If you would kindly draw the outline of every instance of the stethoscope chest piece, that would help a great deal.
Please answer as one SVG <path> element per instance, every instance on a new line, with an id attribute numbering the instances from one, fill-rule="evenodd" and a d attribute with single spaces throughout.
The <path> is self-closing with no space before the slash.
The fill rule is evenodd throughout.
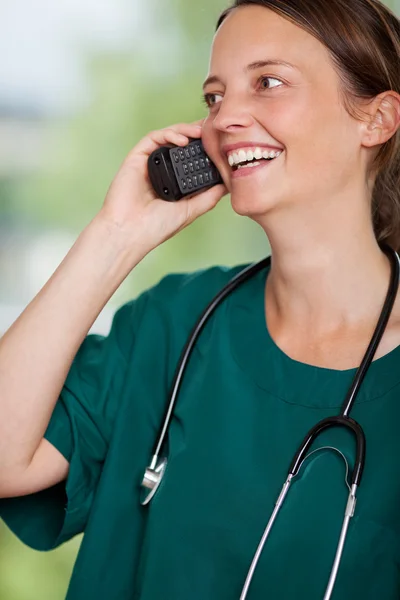
<path id="1" fill-rule="evenodd" d="M 140 501 L 143 506 L 148 504 L 152 499 L 156 493 L 159 487 L 165 472 L 168 462 L 166 458 L 159 459 L 158 457 L 154 456 L 150 466 L 146 468 L 145 474 L 142 483 L 142 487 L 143 499 Z"/>
<path id="2" fill-rule="evenodd" d="M 252 561 L 239 600 L 245 600 L 259 559 L 268 536 L 287 494 L 293 479 L 298 473 L 305 459 L 315 451 L 310 452 L 311 447 L 322 432 L 330 428 L 339 427 L 351 430 L 356 442 L 356 456 L 349 489 L 349 495 L 334 561 L 323 600 L 330 600 L 339 567 L 350 520 L 353 517 L 356 503 L 356 493 L 361 480 L 365 461 L 365 436 L 362 428 L 350 415 L 359 390 L 381 340 L 390 316 L 398 291 L 400 275 L 400 259 L 397 253 L 388 246 L 382 243 L 382 248 L 391 261 L 391 277 L 385 301 L 373 335 L 360 365 L 356 372 L 353 380 L 345 398 L 339 415 L 328 417 L 321 420 L 306 434 L 293 459 L 286 479 Z M 197 322 L 183 351 L 174 376 L 165 418 L 158 437 L 150 466 L 146 469 L 142 484 L 142 505 L 147 505 L 158 491 L 167 466 L 167 458 L 159 458 L 164 446 L 184 372 L 195 343 L 203 328 L 214 311 L 225 298 L 241 284 L 270 264 L 270 257 L 246 268 L 235 276 L 211 302 Z"/>

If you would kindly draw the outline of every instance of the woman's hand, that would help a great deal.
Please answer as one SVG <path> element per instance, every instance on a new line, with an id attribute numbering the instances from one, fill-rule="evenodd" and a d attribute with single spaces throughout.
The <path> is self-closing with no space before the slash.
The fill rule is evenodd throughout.
<path id="1" fill-rule="evenodd" d="M 116 227 L 124 242 L 129 244 L 130 238 L 135 245 L 139 242 L 150 251 L 191 223 L 198 217 L 212 209 L 228 191 L 222 183 L 197 195 L 174 202 L 165 201 L 157 197 L 151 185 L 148 174 L 148 158 L 153 151 L 162 146 L 170 143 L 179 146 L 185 146 L 190 142 L 189 138 L 201 138 L 201 121 L 190 124 L 179 124 L 149 133 L 128 154 L 111 184 L 99 215 L 110 225 Z"/>

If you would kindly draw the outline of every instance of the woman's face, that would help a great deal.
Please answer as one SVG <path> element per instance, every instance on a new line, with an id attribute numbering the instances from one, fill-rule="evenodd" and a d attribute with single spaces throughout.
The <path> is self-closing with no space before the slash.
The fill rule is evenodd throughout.
<path id="1" fill-rule="evenodd" d="M 238 7 L 226 19 L 216 34 L 212 49 L 209 74 L 213 79 L 206 84 L 204 89 L 209 105 L 209 113 L 204 122 L 202 135 L 205 148 L 220 172 L 231 195 L 233 208 L 237 213 L 257 218 L 274 208 L 290 206 L 294 203 L 324 201 L 353 191 L 364 184 L 364 171 L 359 122 L 349 115 L 340 96 L 339 79 L 327 50 L 318 40 L 286 19 L 260 5 Z M 261 158 L 259 166 L 241 168 L 234 171 L 228 161 L 232 152 L 255 150 L 259 146 L 256 159 L 270 152 L 282 152 L 272 162 Z M 264 60 L 272 64 L 261 65 Z"/>

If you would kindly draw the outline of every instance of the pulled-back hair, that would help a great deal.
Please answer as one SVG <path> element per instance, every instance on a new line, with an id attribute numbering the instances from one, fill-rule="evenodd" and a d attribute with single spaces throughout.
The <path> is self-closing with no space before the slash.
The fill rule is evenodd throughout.
<path id="1" fill-rule="evenodd" d="M 356 118 L 359 114 L 356 108 L 356 101 L 361 99 L 369 100 L 390 89 L 400 94 L 400 22 L 394 13 L 377 0 L 234 0 L 233 4 L 221 14 L 217 26 L 217 31 L 229 13 L 240 6 L 257 5 L 270 9 L 304 29 L 320 41 L 329 51 L 341 81 L 344 103 L 349 113 Z M 372 216 L 375 234 L 378 241 L 387 243 L 396 250 L 400 251 L 400 129 L 396 134 L 381 147 L 371 168 L 376 177 L 372 195 Z"/>

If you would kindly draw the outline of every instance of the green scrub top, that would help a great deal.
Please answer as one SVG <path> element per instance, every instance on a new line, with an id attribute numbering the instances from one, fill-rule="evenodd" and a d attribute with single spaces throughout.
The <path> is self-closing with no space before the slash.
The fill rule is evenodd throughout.
<path id="1" fill-rule="evenodd" d="M 181 351 L 196 320 L 213 296 L 244 266 L 232 268 L 215 267 L 189 274 L 171 275 L 117 311 L 108 337 L 89 334 L 78 351 L 45 436 L 71 463 L 67 481 L 32 496 L 0 500 L 0 514 L 12 531 L 26 544 L 39 550 L 50 550 L 81 532 L 85 532 L 67 593 L 67 600 L 238 600 L 254 554 L 284 482 L 292 457 L 305 434 L 320 419 L 338 413 L 355 371 L 318 368 L 291 359 L 276 346 L 265 325 L 264 292 L 267 268 L 234 291 L 219 307 L 196 344 L 186 372 L 168 436 L 168 468 L 158 492 L 149 507 L 140 506 L 140 487 L 165 411 L 169 388 Z M 332 599 L 393 600 L 400 598 L 400 387 L 400 347 L 372 363 L 352 413 L 366 431 L 366 466 L 354 517 L 351 522 Z M 293 484 L 263 551 L 247 599 L 322 599 L 333 563 L 348 494 L 343 458 L 326 448 L 312 455 Z M 349 432 L 338 429 L 324 432 L 318 446 L 337 446 L 352 465 L 355 442 Z"/>

